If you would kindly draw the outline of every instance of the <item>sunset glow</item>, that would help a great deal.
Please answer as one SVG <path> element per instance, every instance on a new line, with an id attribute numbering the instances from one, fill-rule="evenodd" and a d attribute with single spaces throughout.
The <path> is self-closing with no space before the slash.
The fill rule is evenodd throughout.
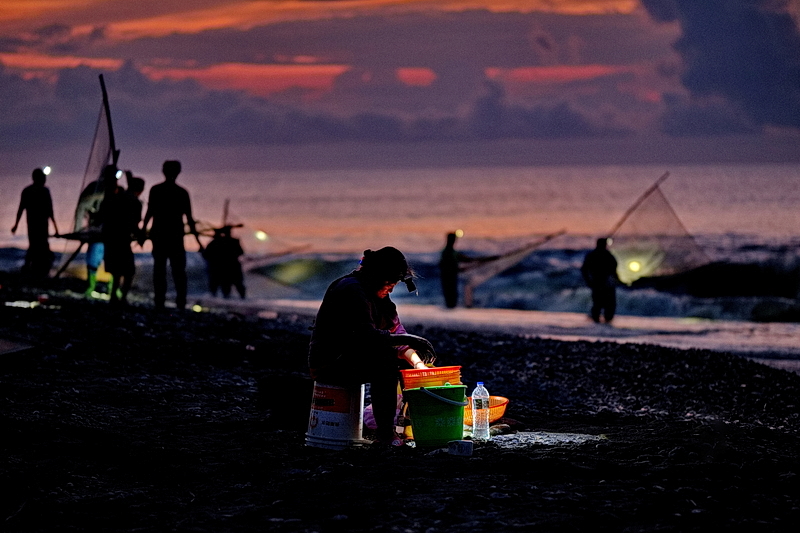
<path id="1" fill-rule="evenodd" d="M 524 67 L 512 69 L 490 68 L 486 70 L 487 77 L 494 80 L 517 83 L 562 83 L 583 80 L 588 80 L 631 71 L 630 67 L 609 65 L 561 65 L 549 67 Z"/>
<path id="2" fill-rule="evenodd" d="M 775 149 L 774 160 L 784 160 L 800 127 L 798 86 L 791 72 L 797 62 L 799 0 L 731 0 L 723 3 L 627 0 L 192 0 L 0 0 L 0 84 L 9 121 L 0 121 L 0 133 L 10 154 L 43 143 L 57 147 L 74 142 L 72 132 L 87 120 L 75 102 L 97 91 L 97 76 L 103 75 L 127 140 L 146 146 L 248 146 L 254 137 L 266 146 L 338 143 L 478 142 L 508 139 L 600 144 L 634 137 L 645 158 L 663 158 L 662 137 L 681 139 L 701 137 L 710 148 L 680 157 L 726 159 L 714 143 L 719 136 L 742 135 L 755 138 L 754 149 L 762 158 L 761 143 Z M 564 159 L 584 160 L 588 151 L 564 149 Z M 780 130 L 781 143 L 761 138 Z M 356 157 L 379 157 L 371 150 Z M 483 157 L 470 149 L 466 158 Z M 525 152 L 509 149 L 508 158 Z M 491 151 L 496 160 L 507 156 Z"/>
<path id="3" fill-rule="evenodd" d="M 42 15 L 56 11 L 62 10 L 66 7 L 73 8 L 81 8 L 97 2 L 97 0 L 73 0 L 66 2 L 59 0 L 4 0 L 0 8 L 0 22 L 19 20 L 32 19 Z"/>
<path id="4" fill-rule="evenodd" d="M 498 13 L 509 12 L 529 13 L 542 12 L 578 15 L 620 13 L 631 13 L 639 7 L 638 0 L 355 0 L 335 2 L 311 2 L 298 0 L 277 2 L 247 1 L 230 2 L 225 0 L 201 2 L 197 7 L 183 1 L 165 0 L 152 8 L 133 9 L 130 5 L 109 0 L 4 0 L 0 12 L 0 22 L 36 21 L 39 26 L 80 17 L 93 26 L 104 25 L 107 37 L 118 40 L 165 36 L 173 33 L 190 34 L 216 29 L 233 28 L 243 30 L 260 25 L 289 21 L 296 21 L 375 14 L 381 12 L 404 13 L 440 11 L 445 12 L 461 12 L 475 10 L 485 10 Z M 131 14 L 148 11 L 148 16 L 131 16 Z"/>
<path id="5" fill-rule="evenodd" d="M 425 68 L 398 68 L 396 72 L 397 79 L 406 85 L 411 86 L 429 86 L 437 79 L 437 75 L 431 69 Z"/>
<path id="6" fill-rule="evenodd" d="M 123 60 L 108 58 L 92 58 L 68 56 L 55 56 L 32 53 L 0 53 L 0 62 L 5 66 L 16 69 L 33 70 L 52 70 L 64 68 L 74 68 L 82 65 L 100 69 L 109 69 L 116 70 L 123 64 Z"/>

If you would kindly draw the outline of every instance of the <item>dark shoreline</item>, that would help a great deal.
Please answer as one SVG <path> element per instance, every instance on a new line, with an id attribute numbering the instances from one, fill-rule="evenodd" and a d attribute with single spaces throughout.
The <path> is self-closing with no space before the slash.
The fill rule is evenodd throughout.
<path id="1" fill-rule="evenodd" d="M 4 527 L 11 531 L 82 531 L 93 527 L 107 531 L 499 531 L 509 529 L 545 531 L 683 531 L 753 529 L 760 531 L 793 531 L 800 518 L 800 376 L 725 353 L 596 342 L 568 342 L 431 327 L 414 328 L 437 347 L 438 365 L 459 364 L 469 390 L 479 378 L 496 394 L 510 398 L 506 421 L 519 430 L 605 435 L 602 441 L 570 446 L 536 446 L 510 451 L 489 444 L 477 446 L 472 457 L 457 457 L 408 448 L 391 450 L 357 449 L 333 452 L 303 446 L 307 418 L 305 360 L 310 321 L 304 316 L 279 313 L 273 320 L 231 312 L 155 312 L 147 305 L 113 309 L 103 302 L 69 298 L 57 290 L 22 292 L 4 286 L 3 301 L 48 295 L 35 309 L 3 306 L 0 338 L 32 348 L 0 355 L 1 443 L 7 461 L 0 469 L 0 481 L 12 491 L 0 504 Z"/>

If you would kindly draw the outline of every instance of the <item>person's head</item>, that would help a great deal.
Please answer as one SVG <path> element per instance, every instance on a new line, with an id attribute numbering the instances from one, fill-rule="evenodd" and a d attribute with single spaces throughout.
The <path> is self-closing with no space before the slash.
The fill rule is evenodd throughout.
<path id="1" fill-rule="evenodd" d="M 131 176 L 127 180 L 128 186 L 128 190 L 137 197 L 141 195 L 144 189 L 145 183 L 144 179 L 139 177 Z"/>
<path id="2" fill-rule="evenodd" d="M 447 246 L 450 247 L 454 247 L 457 237 L 456 233 L 451 232 L 447 234 Z"/>
<path id="3" fill-rule="evenodd" d="M 598 238 L 596 242 L 596 248 L 599 249 L 607 249 L 608 239 L 604 237 L 601 238 Z"/>
<path id="4" fill-rule="evenodd" d="M 174 181 L 176 180 L 181 171 L 181 163 L 176 160 L 168 160 L 163 163 L 162 168 L 162 172 L 165 177 L 169 180 Z"/>
<path id="5" fill-rule="evenodd" d="M 362 278 L 371 290 L 375 290 L 379 298 L 385 298 L 393 289 L 396 284 L 401 281 L 405 282 L 410 292 L 416 290 L 413 280 L 414 273 L 403 254 L 394 247 L 385 247 L 375 251 L 365 249 L 359 269 Z"/>
<path id="6" fill-rule="evenodd" d="M 32 179 L 34 184 L 39 185 L 44 185 L 46 182 L 46 175 L 41 168 L 35 168 L 32 172 Z"/>

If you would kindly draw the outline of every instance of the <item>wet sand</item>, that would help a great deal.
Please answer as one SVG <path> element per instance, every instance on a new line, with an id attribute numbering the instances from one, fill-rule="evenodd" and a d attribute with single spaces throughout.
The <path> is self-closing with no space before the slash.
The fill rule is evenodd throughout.
<path id="1" fill-rule="evenodd" d="M 310 396 L 304 363 L 311 321 L 306 314 L 278 311 L 262 315 L 226 310 L 157 313 L 147 304 L 113 310 L 107 303 L 73 298 L 60 287 L 30 291 L 15 288 L 3 279 L 2 301 L 31 301 L 45 294 L 36 308 L 2 305 L 0 372 L 2 454 L 0 481 L 10 489 L 0 503 L 0 516 L 7 531 L 266 531 L 683 531 L 718 530 L 793 531 L 800 520 L 800 375 L 758 364 L 731 352 L 583 340 L 570 341 L 415 322 L 410 332 L 428 338 L 438 350 L 437 365 L 462 365 L 462 379 L 470 390 L 477 379 L 486 382 L 491 393 L 511 399 L 503 422 L 519 435 L 582 435 L 592 438 L 542 440 L 515 447 L 480 442 L 469 458 L 421 448 L 355 448 L 337 452 L 304 446 Z"/>

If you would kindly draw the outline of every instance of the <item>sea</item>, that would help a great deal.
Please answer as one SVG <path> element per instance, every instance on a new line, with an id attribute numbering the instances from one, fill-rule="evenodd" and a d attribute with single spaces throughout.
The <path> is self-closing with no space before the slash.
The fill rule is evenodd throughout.
<path id="1" fill-rule="evenodd" d="M 183 172 L 178 182 L 190 191 L 196 220 L 208 231 L 223 224 L 242 225 L 233 230 L 246 252 L 248 298 L 320 299 L 329 281 L 355 268 L 364 250 L 394 245 L 405 253 L 419 276 L 415 294 L 396 288 L 393 297 L 400 304 L 443 305 L 437 263 L 448 232 L 460 230 L 457 250 L 475 257 L 500 254 L 555 234 L 517 264 L 480 284 L 474 291 L 474 308 L 587 313 L 591 298 L 578 269 L 597 237 L 605 236 L 655 181 L 668 172 L 659 188 L 683 226 L 718 269 L 706 274 L 727 280 L 727 290 L 703 291 L 690 282 L 618 288 L 618 314 L 635 316 L 696 317 L 726 320 L 795 320 L 800 279 L 800 164 L 745 165 L 497 166 L 481 167 L 219 171 Z M 20 269 L 27 244 L 24 221 L 16 235 L 10 234 L 21 189 L 29 183 L 28 176 L 0 176 L 0 271 Z M 48 179 L 60 232 L 69 231 L 83 176 L 51 174 Z M 187 238 L 192 295 L 206 294 L 205 265 L 196 243 Z M 135 248 L 139 268 L 135 286 L 147 292 L 152 262 L 147 247 Z M 53 238 L 50 246 L 58 256 L 56 267 L 63 266 L 77 242 Z M 80 252 L 63 275 L 86 276 L 83 256 Z M 142 175 L 147 189 L 162 179 L 157 175 Z"/>

